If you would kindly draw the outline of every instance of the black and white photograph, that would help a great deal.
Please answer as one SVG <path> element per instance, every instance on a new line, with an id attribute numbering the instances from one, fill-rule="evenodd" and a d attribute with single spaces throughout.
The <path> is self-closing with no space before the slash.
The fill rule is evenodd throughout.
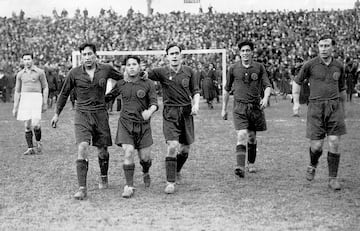
<path id="1" fill-rule="evenodd" d="M 247 0 L 0 0 L 0 231 L 29 230 L 33 231 L 144 230 L 202 231 L 245 230 L 360 231 L 360 0 L 315 0 L 311 1 Z"/>

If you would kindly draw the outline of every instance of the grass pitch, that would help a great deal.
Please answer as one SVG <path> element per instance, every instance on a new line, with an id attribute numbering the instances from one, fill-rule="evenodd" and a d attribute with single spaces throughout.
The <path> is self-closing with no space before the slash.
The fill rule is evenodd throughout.
<path id="1" fill-rule="evenodd" d="M 77 147 L 74 143 L 73 112 L 67 106 L 61 116 L 57 129 L 50 128 L 50 120 L 53 115 L 52 109 L 43 114 L 42 126 L 43 138 L 43 155 L 27 156 L 21 155 L 26 149 L 23 123 L 15 120 L 11 115 L 12 104 L 0 103 L 0 230 L 357 230 L 360 226 L 360 153 L 359 149 L 360 133 L 360 99 L 356 97 L 353 103 L 346 103 L 346 121 L 348 132 L 341 140 L 341 157 L 339 174 L 342 191 L 332 192 L 327 185 L 327 164 L 326 159 L 327 143 L 324 147 L 324 154 L 320 161 L 314 182 L 305 181 L 305 171 L 309 162 L 308 151 L 308 141 L 305 137 L 306 107 L 301 107 L 301 118 L 293 118 L 289 100 L 278 100 L 265 110 L 269 131 L 258 133 L 258 155 L 256 163 L 259 170 L 256 174 L 247 174 L 243 180 L 234 175 L 236 133 L 233 128 L 231 112 L 227 121 L 222 120 L 220 115 L 221 105 L 215 104 L 215 110 L 209 110 L 202 100 L 200 114 L 195 119 L 196 141 L 192 146 L 188 161 L 183 168 L 184 184 L 178 186 L 175 195 L 167 195 L 163 192 L 165 185 L 165 174 L 164 163 L 166 147 L 162 133 L 162 125 L 161 108 L 152 119 L 154 144 L 152 147 L 153 165 L 150 171 L 152 182 L 150 188 L 144 189 L 140 166 L 136 158 L 135 182 L 136 190 L 134 197 L 126 200 L 120 196 L 125 183 L 122 167 L 123 153 L 117 145 L 110 148 L 109 189 L 103 190 L 97 189 L 99 170 L 95 148 L 91 149 L 88 177 L 88 200 L 76 201 L 71 197 L 77 188 L 75 165 Z M 118 112 L 110 115 L 112 134 L 116 132 Z"/>

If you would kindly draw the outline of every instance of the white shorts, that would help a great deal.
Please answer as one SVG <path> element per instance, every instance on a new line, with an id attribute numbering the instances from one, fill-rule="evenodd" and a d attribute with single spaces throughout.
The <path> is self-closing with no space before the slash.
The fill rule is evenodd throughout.
<path id="1" fill-rule="evenodd" d="M 41 119 L 42 105 L 43 101 L 42 97 L 42 93 L 30 92 L 22 92 L 20 96 L 20 100 L 19 105 L 17 116 L 17 120 L 25 121 L 28 120 L 39 120 Z"/>

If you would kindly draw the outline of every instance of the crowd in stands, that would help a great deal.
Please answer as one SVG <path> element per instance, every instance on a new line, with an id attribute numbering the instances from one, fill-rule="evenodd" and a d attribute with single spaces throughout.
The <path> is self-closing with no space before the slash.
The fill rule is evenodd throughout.
<path id="1" fill-rule="evenodd" d="M 84 41 L 94 42 L 100 50 L 162 50 L 169 42 L 173 41 L 182 43 L 185 49 L 199 49 L 222 48 L 227 50 L 227 60 L 229 64 L 233 62 L 238 51 L 237 44 L 240 40 L 251 39 L 256 43 L 255 57 L 264 63 L 275 80 L 284 73 L 291 75 L 291 71 L 295 66 L 296 58 L 306 60 L 316 55 L 317 50 L 316 42 L 320 34 L 325 33 L 333 35 L 337 42 L 336 57 L 343 61 L 347 58 L 354 60 L 358 59 L 360 55 L 360 26 L 359 22 L 360 10 L 356 8 L 345 10 L 315 10 L 233 13 L 218 13 L 213 10 L 205 13 L 192 14 L 183 12 L 173 12 L 166 14 L 155 13 L 150 16 L 135 12 L 131 9 L 126 16 L 119 15 L 113 9 L 107 10 L 101 9 L 98 16 L 91 18 L 86 10 L 77 10 L 74 16 L 70 16 L 65 9 L 59 14 L 54 9 L 53 16 L 27 17 L 25 12 L 21 11 L 19 15 L 14 14 L 10 17 L 0 17 L 0 65 L 9 75 L 13 75 L 19 68 L 21 54 L 26 51 L 32 51 L 39 65 L 59 70 L 63 75 L 71 66 L 71 53 Z M 186 63 L 197 68 L 199 62 L 204 64 L 211 63 L 220 64 L 221 57 L 214 55 L 193 55 Z M 148 65 L 162 65 L 164 61 L 151 57 L 146 60 Z"/>

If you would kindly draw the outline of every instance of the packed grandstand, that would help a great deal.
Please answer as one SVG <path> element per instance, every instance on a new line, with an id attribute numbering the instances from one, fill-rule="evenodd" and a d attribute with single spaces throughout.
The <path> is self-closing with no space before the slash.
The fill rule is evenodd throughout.
<path id="1" fill-rule="evenodd" d="M 251 39 L 256 43 L 255 57 L 270 69 L 278 69 L 291 70 L 295 65 L 295 59 L 300 58 L 305 60 L 316 55 L 316 40 L 319 34 L 328 33 L 334 36 L 338 42 L 335 57 L 344 60 L 348 57 L 354 60 L 359 59 L 360 49 L 360 26 L 359 22 L 360 10 L 355 8 L 354 9 L 325 11 L 320 10 L 232 13 L 226 13 L 208 12 L 193 14 L 182 12 L 173 12 L 166 14 L 157 13 L 149 16 L 129 10 L 126 16 L 120 15 L 113 10 L 101 10 L 97 17 L 89 17 L 86 10 L 77 10 L 74 16 L 68 15 L 66 9 L 59 13 L 53 10 L 53 16 L 27 17 L 23 11 L 10 17 L 0 17 L 0 65 L 11 76 L 19 67 L 21 54 L 26 51 L 31 51 L 40 66 L 50 66 L 66 72 L 71 65 L 71 53 L 84 41 L 94 42 L 100 50 L 163 50 L 167 43 L 174 41 L 182 43 L 185 49 L 208 49 L 223 48 L 227 50 L 227 63 L 233 62 L 237 53 L 237 44 L 240 40 Z M 195 57 L 187 60 L 187 64 L 196 68 L 199 62 L 206 63 L 217 63 L 219 58 L 212 55 Z M 161 61 L 151 57 L 146 60 L 146 66 L 161 65 Z M 116 58 L 115 63 L 121 61 Z"/>

